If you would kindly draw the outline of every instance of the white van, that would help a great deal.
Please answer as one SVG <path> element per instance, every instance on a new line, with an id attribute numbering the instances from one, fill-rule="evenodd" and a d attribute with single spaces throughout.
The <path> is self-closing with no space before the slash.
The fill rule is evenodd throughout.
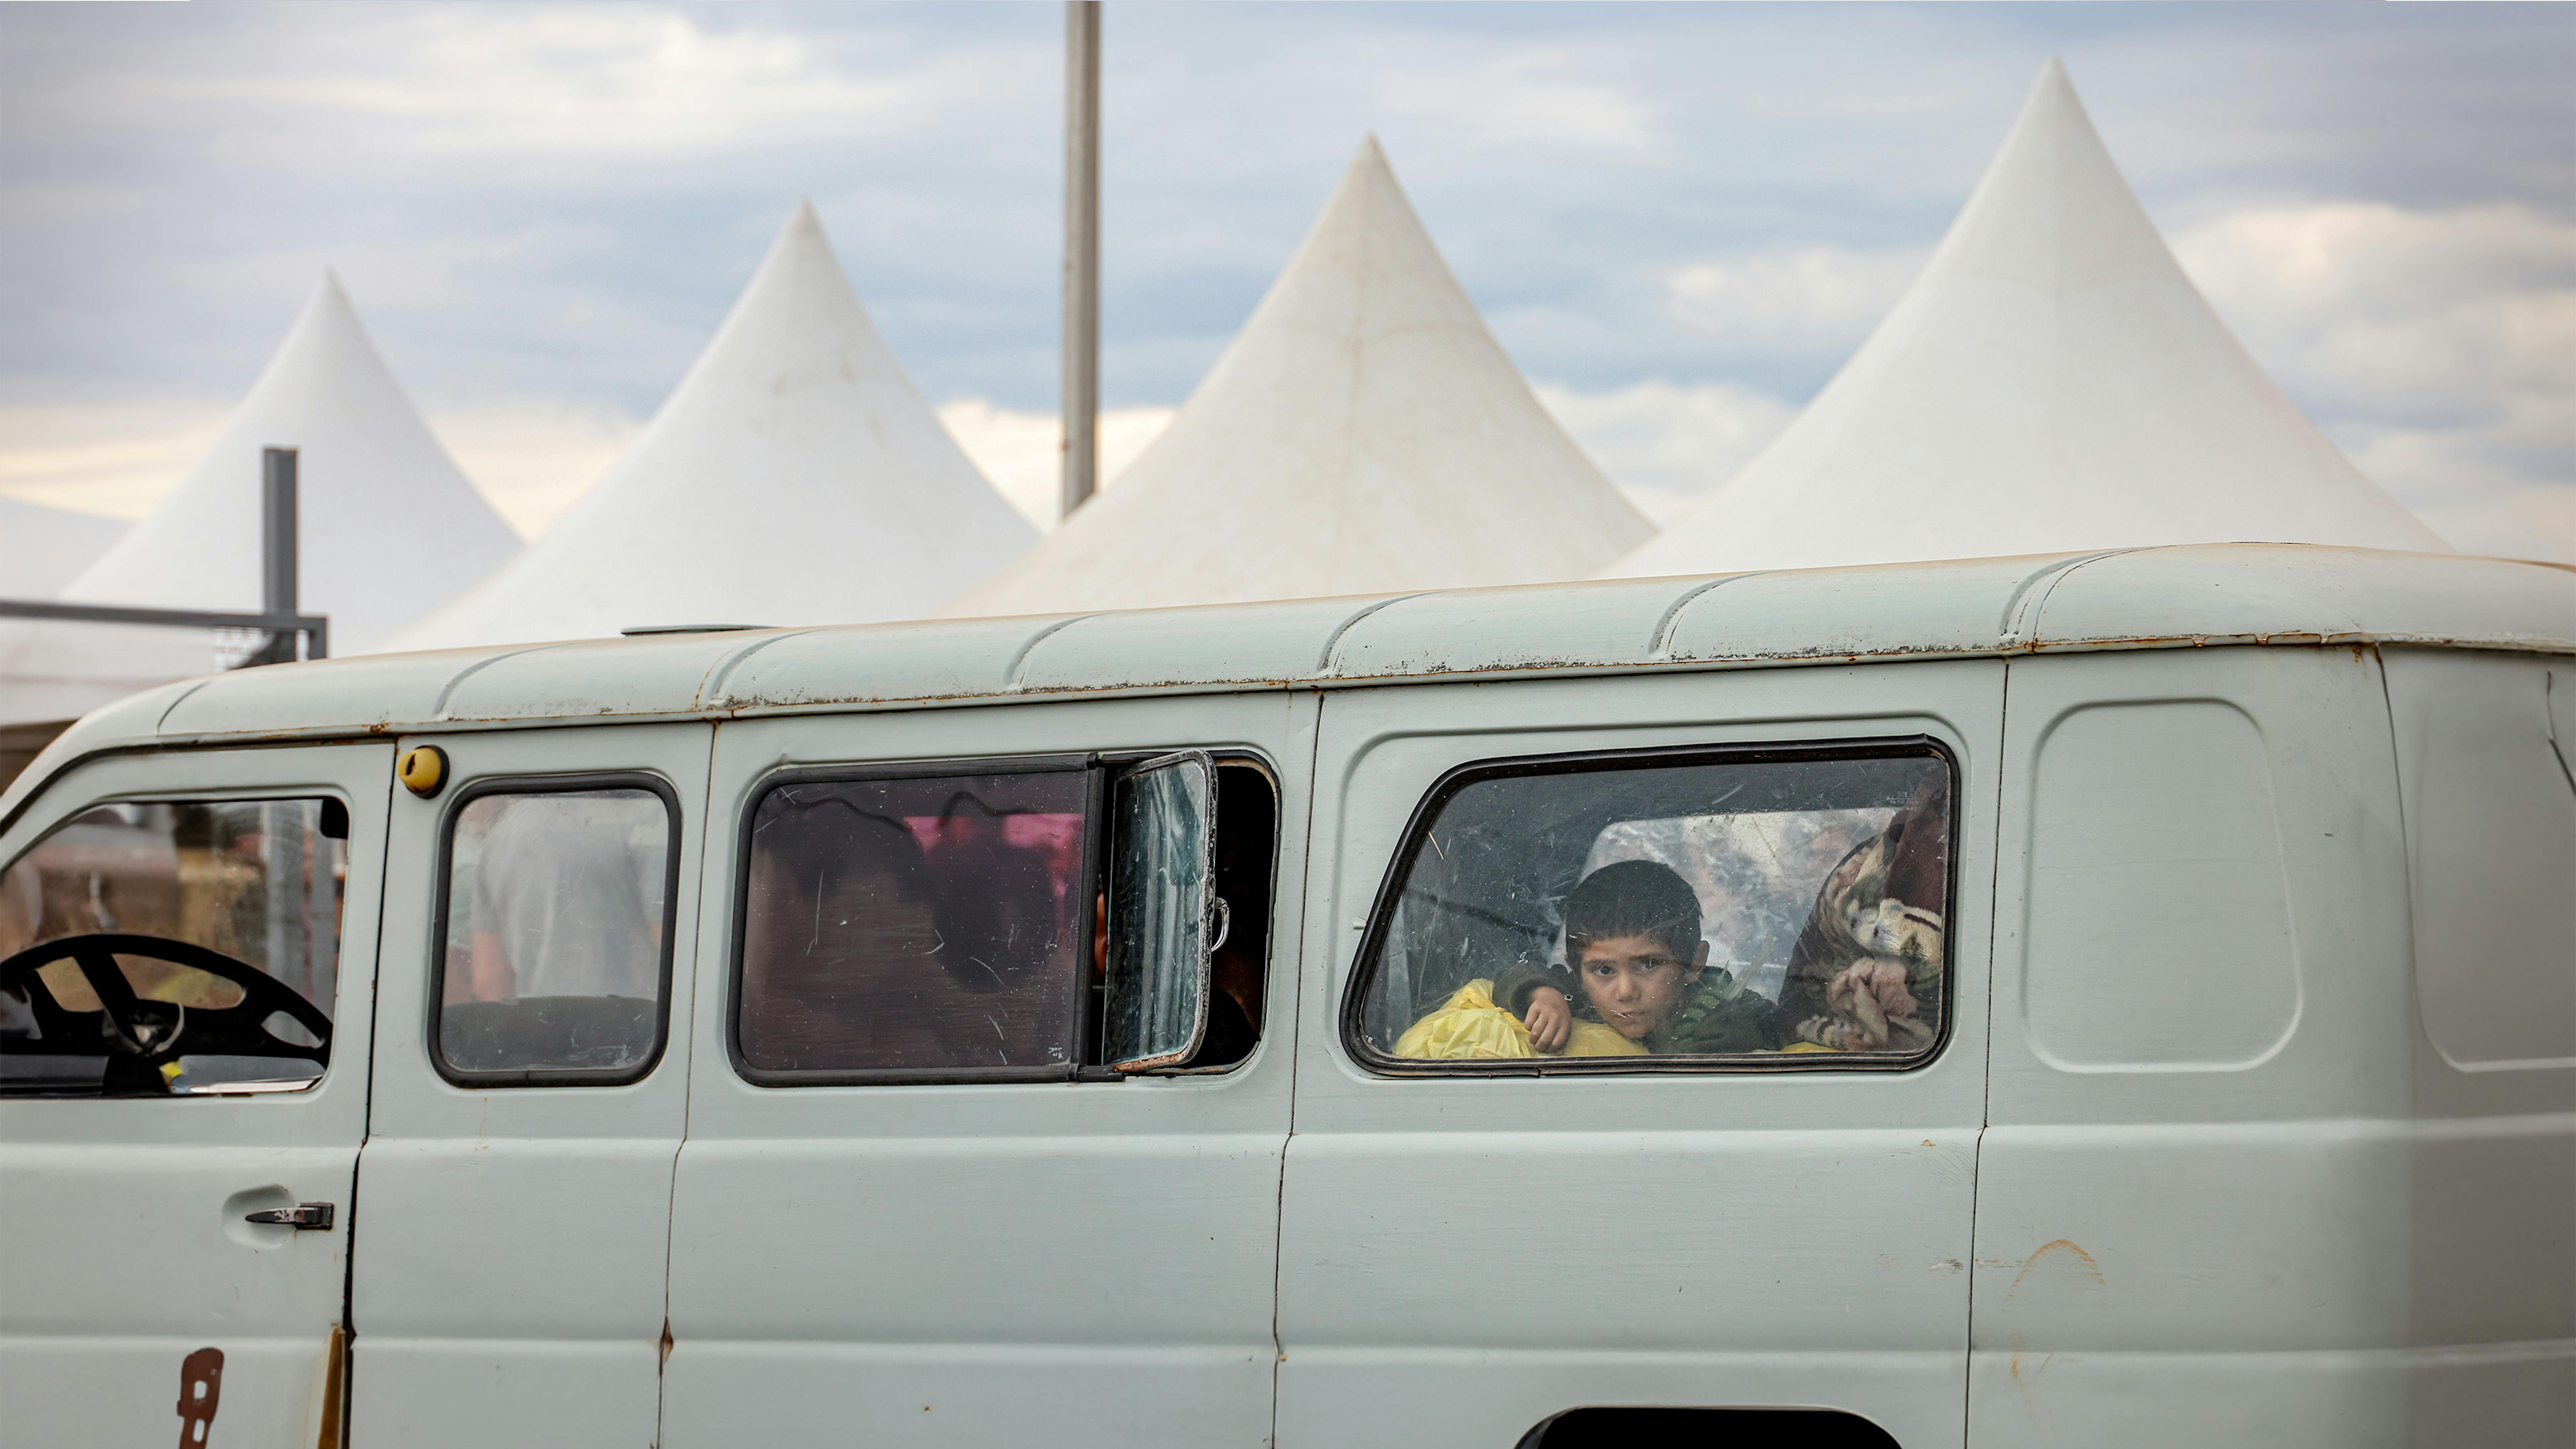
<path id="1" fill-rule="evenodd" d="M 1090 615 L 648 637 L 257 668 L 148 692 L 83 720 L 0 800 L 0 1434 L 38 1444 L 694 1446 L 833 1444 L 1249 1446 L 2567 1444 L 2576 1426 L 2576 570 L 2285 545 L 2224 546 Z"/>

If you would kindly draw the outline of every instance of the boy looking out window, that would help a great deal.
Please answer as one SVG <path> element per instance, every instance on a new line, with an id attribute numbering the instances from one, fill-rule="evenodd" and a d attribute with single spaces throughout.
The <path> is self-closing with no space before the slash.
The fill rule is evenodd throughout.
<path id="1" fill-rule="evenodd" d="M 1677 873 L 1659 862 L 1635 860 L 1609 864 L 1584 877 L 1567 900 L 1565 923 L 1572 980 L 1562 971 L 1521 966 L 1494 980 L 1475 980 L 1409 1029 L 1395 1047 L 1395 1056 L 1434 1058 L 1746 1053 L 1779 1049 L 1789 1035 L 1776 1005 L 1737 984 L 1731 973 L 1708 965 L 1697 894 Z"/>
<path id="2" fill-rule="evenodd" d="M 1675 871 L 1657 861 L 1633 860 L 1608 864 L 1585 876 L 1568 898 L 1565 912 L 1566 952 L 1573 974 L 1572 991 L 1560 973 L 1525 969 L 1496 982 L 1495 1003 L 1521 1017 L 1539 1054 L 1565 1053 L 1579 1024 L 1598 1023 L 1635 1047 L 1654 1054 L 1714 1054 L 1777 1050 L 1790 1035 L 1772 1002 L 1739 986 L 1729 971 L 1709 966 L 1697 893 Z"/>

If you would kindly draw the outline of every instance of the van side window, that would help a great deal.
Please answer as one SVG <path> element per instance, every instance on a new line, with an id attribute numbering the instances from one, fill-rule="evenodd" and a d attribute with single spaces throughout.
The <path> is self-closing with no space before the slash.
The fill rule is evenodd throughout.
<path id="1" fill-rule="evenodd" d="M 441 1073 L 462 1086 L 613 1084 L 642 1078 L 660 1055 L 666 1025 L 678 810 L 665 785 L 641 776 L 607 779 L 577 790 L 498 781 L 463 794 L 448 819 L 432 1044 Z"/>
<path id="2" fill-rule="evenodd" d="M 1378 1071 L 1571 1071 L 1902 1066 L 1928 1059 L 1942 1036 L 1947 995 L 1951 766 L 1928 741 L 1869 748 L 1668 752 L 1497 762 L 1458 770 L 1435 787 L 1410 830 L 1367 940 L 1344 1020 L 1356 1056 Z"/>
<path id="3" fill-rule="evenodd" d="M 0 873 L 0 1089 L 15 1093 L 148 1096 L 291 1089 L 311 1085 L 327 1065 L 337 982 L 349 812 L 338 799 L 132 802 L 96 806 L 59 825 Z"/>
<path id="4" fill-rule="evenodd" d="M 745 1079 L 773 1086 L 909 1081 L 1094 1079 L 1145 1072 L 1224 1071 L 1250 1056 L 1260 1036 L 1277 844 L 1276 786 L 1259 765 L 1185 751 L 1102 760 L 1080 756 L 932 774 L 802 772 L 780 778 L 757 797 L 745 825 L 730 1050 Z"/>
<path id="5" fill-rule="evenodd" d="M 1092 772 L 1079 768 L 1012 773 L 790 782 L 772 787 L 756 803 L 749 834 L 734 1040 L 739 1064 L 753 1080 L 862 1079 L 980 1068 L 981 1074 L 1065 1076 L 1071 1066 L 1083 988 L 1087 823 L 1094 813 Z"/>

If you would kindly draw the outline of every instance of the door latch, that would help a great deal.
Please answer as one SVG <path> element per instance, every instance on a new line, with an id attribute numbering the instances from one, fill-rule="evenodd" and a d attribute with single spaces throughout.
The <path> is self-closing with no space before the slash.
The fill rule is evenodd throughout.
<path id="1" fill-rule="evenodd" d="M 288 1226 L 298 1230 L 314 1230 L 327 1231 L 333 1227 L 336 1213 L 335 1205 L 327 1202 L 303 1202 L 293 1207 L 256 1211 L 246 1214 L 244 1221 L 255 1224 Z"/>

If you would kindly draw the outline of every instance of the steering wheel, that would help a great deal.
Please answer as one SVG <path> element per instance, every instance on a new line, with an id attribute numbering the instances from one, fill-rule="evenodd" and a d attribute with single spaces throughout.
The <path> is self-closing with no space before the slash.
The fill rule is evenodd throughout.
<path id="1" fill-rule="evenodd" d="M 49 940 L 0 960 L 0 992 L 21 996 L 30 1003 L 41 1037 L 0 1039 L 0 1052 L 84 1055 L 102 1051 L 107 1058 L 102 1095 L 169 1094 L 162 1067 L 188 1053 L 293 1058 L 326 1063 L 333 1024 L 321 1009 L 265 971 L 209 948 L 168 938 L 124 933 L 94 933 Z M 139 998 L 114 958 L 121 955 L 164 961 L 213 975 L 242 989 L 242 1000 L 227 1008 L 190 1007 Z M 39 972 L 58 960 L 72 960 L 102 1005 L 97 1010 L 75 1011 L 62 1006 Z M 306 1046 L 280 1039 L 265 1027 L 267 1019 L 282 1012 L 315 1036 L 318 1045 Z"/>

